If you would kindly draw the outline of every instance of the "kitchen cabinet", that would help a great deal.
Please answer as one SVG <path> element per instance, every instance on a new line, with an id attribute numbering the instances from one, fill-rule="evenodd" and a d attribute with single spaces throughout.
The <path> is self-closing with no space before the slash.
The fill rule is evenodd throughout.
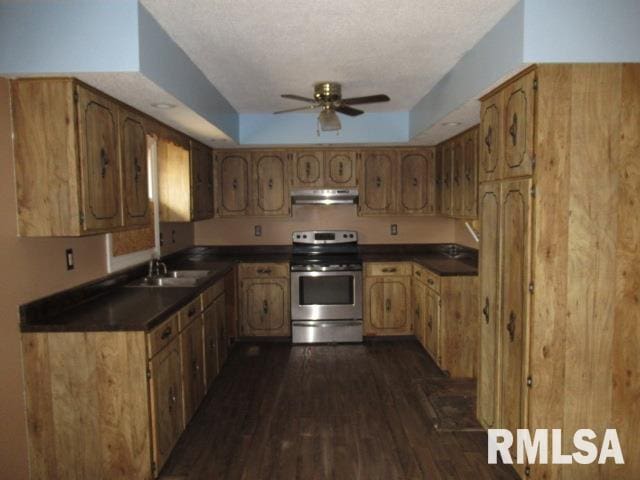
<path id="1" fill-rule="evenodd" d="M 396 152 L 391 150 L 363 151 L 360 163 L 360 177 L 362 181 L 360 192 L 360 201 L 358 207 L 359 214 L 364 215 L 386 215 L 395 213 L 396 209 L 396 175 L 394 175 L 394 169 L 397 158 Z"/>
<path id="2" fill-rule="evenodd" d="M 426 291 L 424 321 L 425 326 L 424 343 L 424 347 L 434 360 L 440 365 L 442 365 L 442 358 L 440 352 L 440 336 L 441 302 L 440 297 L 437 292 L 427 288 Z"/>
<path id="3" fill-rule="evenodd" d="M 503 144 L 504 148 L 503 169 L 502 178 L 509 178 L 527 176 L 532 174 L 534 156 L 533 151 L 534 114 L 535 102 L 534 94 L 535 84 L 535 72 L 532 71 L 510 83 L 503 91 L 504 119 Z"/>
<path id="4" fill-rule="evenodd" d="M 478 129 L 476 128 L 465 133 L 462 139 L 463 147 L 463 166 L 461 174 L 462 178 L 461 182 L 462 186 L 462 205 L 461 216 L 468 218 L 477 218 L 478 186 L 478 178 L 477 174 L 478 164 Z"/>
<path id="5" fill-rule="evenodd" d="M 454 217 L 461 217 L 463 213 L 463 184 L 462 180 L 463 176 L 462 172 L 464 159 L 463 145 L 463 141 L 462 137 L 457 137 L 453 140 L 452 153 L 452 165 L 451 170 L 452 174 L 451 181 L 451 215 Z"/>
<path id="6" fill-rule="evenodd" d="M 436 146 L 435 151 L 435 209 L 436 213 L 442 214 L 444 212 L 443 207 L 444 185 L 443 158 L 444 153 L 443 150 L 443 144 Z"/>
<path id="7" fill-rule="evenodd" d="M 160 220 L 166 222 L 189 222 L 213 217 L 213 168 L 211 164 L 211 152 L 209 148 L 190 139 L 185 136 L 174 139 L 160 139 L 157 148 L 159 200 L 160 206 Z"/>
<path id="8" fill-rule="evenodd" d="M 480 138 L 479 163 L 479 181 L 483 182 L 496 180 L 500 177 L 502 164 L 501 160 L 503 147 L 502 142 L 503 137 L 502 94 L 497 93 L 487 98 L 481 103 L 481 121 L 479 134 Z"/>
<path id="9" fill-rule="evenodd" d="M 148 225 L 150 221 L 151 210 L 150 208 L 147 151 L 147 135 L 145 123 L 145 118 L 121 107 L 118 114 L 119 122 L 121 145 L 124 221 L 125 225 Z"/>
<path id="10" fill-rule="evenodd" d="M 364 295 L 363 313 L 364 317 L 364 335 L 407 335 L 413 333 L 413 325 L 411 311 L 412 300 L 411 277 L 411 263 L 378 263 L 372 262 L 365 264 Z"/>
<path id="11" fill-rule="evenodd" d="M 290 316 L 289 273 L 288 264 L 241 264 L 239 268 L 240 298 L 241 305 L 240 336 L 290 336 Z"/>
<path id="12" fill-rule="evenodd" d="M 215 156 L 217 204 L 216 214 L 220 217 L 228 217 L 249 215 L 251 212 L 251 200 L 250 193 L 251 175 L 250 173 L 251 157 L 249 152 L 234 150 L 236 151 L 216 152 Z"/>
<path id="13" fill-rule="evenodd" d="M 146 137 L 142 117 L 131 109 L 74 79 L 57 78 L 53 79 L 32 78 L 12 80 L 11 85 L 19 232 L 20 236 L 79 236 L 120 230 L 149 224 L 146 160 Z"/>
<path id="14" fill-rule="evenodd" d="M 417 150 L 399 150 L 399 168 L 400 190 L 398 209 L 398 213 L 403 214 L 431 214 L 435 212 L 435 154 L 434 149 L 421 149 Z"/>
<path id="15" fill-rule="evenodd" d="M 345 150 L 324 150 L 325 168 L 325 174 L 324 185 L 328 188 L 351 188 L 357 186 L 357 179 L 356 174 L 357 170 L 356 161 L 356 152 Z"/>
<path id="16" fill-rule="evenodd" d="M 453 205 L 452 201 L 453 189 L 453 143 L 449 141 L 442 146 L 442 166 L 443 184 L 442 188 L 441 213 L 447 216 L 453 216 Z"/>
<path id="17" fill-rule="evenodd" d="M 428 312 L 427 299 L 428 290 L 426 285 L 415 280 L 412 284 L 412 298 L 413 316 L 414 334 L 422 346 L 426 349 L 426 337 L 425 333 L 427 312 Z"/>
<path id="18" fill-rule="evenodd" d="M 180 335 L 180 348 L 182 367 L 182 374 L 184 425 L 188 424 L 204 397 L 205 389 L 204 366 L 204 358 L 203 321 L 201 315 L 197 315 L 195 319 L 184 328 Z"/>
<path id="19" fill-rule="evenodd" d="M 275 151 L 260 151 L 252 153 L 254 196 L 254 214 L 261 216 L 285 216 L 289 215 L 291 210 L 290 203 L 287 161 L 287 157 L 285 152 Z"/>
<path id="20" fill-rule="evenodd" d="M 322 151 L 303 150 L 290 153 L 291 165 L 292 169 L 291 176 L 291 186 L 297 188 L 320 188 L 324 186 L 325 182 L 324 155 Z"/>

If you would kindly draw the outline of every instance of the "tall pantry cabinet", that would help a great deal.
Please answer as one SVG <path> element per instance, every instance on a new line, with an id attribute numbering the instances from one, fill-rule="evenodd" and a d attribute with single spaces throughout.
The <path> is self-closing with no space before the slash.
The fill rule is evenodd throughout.
<path id="1" fill-rule="evenodd" d="M 640 303 L 637 299 L 640 276 L 640 218 L 636 207 L 640 199 L 640 64 L 557 64 L 537 66 L 525 71 L 482 99 L 480 132 L 479 199 L 481 237 L 479 318 L 481 333 L 478 380 L 477 416 L 485 428 L 530 428 L 563 428 L 563 453 L 573 453 L 571 438 L 580 427 L 594 429 L 599 445 L 605 428 L 617 428 L 626 464 L 562 465 L 514 465 L 520 476 L 539 479 L 628 479 L 640 477 L 640 446 L 636 440 L 640 414 L 634 406 L 640 396 L 640 357 L 637 352 L 640 337 Z"/>

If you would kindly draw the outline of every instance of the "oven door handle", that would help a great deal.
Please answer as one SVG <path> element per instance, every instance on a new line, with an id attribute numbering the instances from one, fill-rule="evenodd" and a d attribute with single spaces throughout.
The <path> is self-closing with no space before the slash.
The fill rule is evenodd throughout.
<path id="1" fill-rule="evenodd" d="M 337 320 L 329 322 L 325 321 L 293 321 L 292 325 L 296 326 L 313 327 L 323 328 L 324 327 L 334 327 L 338 326 L 342 327 L 353 326 L 358 326 L 362 325 L 362 321 L 349 321 Z"/>

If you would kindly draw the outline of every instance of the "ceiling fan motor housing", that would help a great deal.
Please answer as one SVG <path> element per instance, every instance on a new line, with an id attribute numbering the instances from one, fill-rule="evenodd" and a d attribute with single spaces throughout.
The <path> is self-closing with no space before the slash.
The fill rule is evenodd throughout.
<path id="1" fill-rule="evenodd" d="M 321 82 L 314 85 L 314 97 L 316 101 L 326 103 L 330 103 L 338 101 L 341 99 L 341 84 L 334 82 Z"/>

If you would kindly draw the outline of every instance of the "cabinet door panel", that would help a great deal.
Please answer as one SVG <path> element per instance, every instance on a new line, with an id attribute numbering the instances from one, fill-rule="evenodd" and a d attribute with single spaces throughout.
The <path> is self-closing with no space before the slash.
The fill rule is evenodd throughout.
<path id="1" fill-rule="evenodd" d="M 192 199 L 193 205 L 193 220 L 200 220 L 213 217 L 213 197 L 214 193 L 213 184 L 213 163 L 211 155 L 211 150 L 205 145 L 192 141 L 191 142 L 190 158 Z"/>
<path id="2" fill-rule="evenodd" d="M 437 213 L 443 214 L 443 210 L 442 201 L 444 195 L 443 192 L 443 178 L 444 174 L 443 169 L 443 146 L 439 144 L 436 148 L 436 158 L 435 191 L 435 208 Z"/>
<path id="3" fill-rule="evenodd" d="M 500 177 L 500 171 L 502 160 L 502 132 L 503 128 L 502 123 L 502 100 L 501 93 L 498 93 L 482 102 L 481 109 L 480 140 L 479 177 L 480 182 L 495 180 Z"/>
<path id="4" fill-rule="evenodd" d="M 118 150 L 117 117 L 117 107 L 106 99 L 83 88 L 78 87 L 78 118 L 81 172 L 82 176 L 83 192 L 84 230 L 92 230 L 111 229 L 122 225 L 121 208 L 121 181 L 120 158 Z"/>
<path id="5" fill-rule="evenodd" d="M 503 178 L 509 178 L 530 175 L 532 174 L 534 114 L 535 107 L 534 88 L 535 73 L 531 72 L 513 83 L 504 91 L 504 127 L 505 131 L 504 138 L 504 165 Z"/>
<path id="6" fill-rule="evenodd" d="M 214 304 L 216 323 L 217 354 L 218 371 L 223 367 L 228 355 L 228 338 L 226 308 L 226 295 L 222 295 L 217 298 Z"/>
<path id="7" fill-rule="evenodd" d="M 356 155 L 354 151 L 325 151 L 325 183 L 327 187 L 351 187 L 356 186 Z"/>
<path id="8" fill-rule="evenodd" d="M 304 152 L 296 152 L 292 153 L 292 186 L 299 188 L 316 188 L 323 186 L 324 174 L 324 164 L 322 151 L 306 151 Z"/>
<path id="9" fill-rule="evenodd" d="M 441 203 L 442 207 L 442 214 L 448 216 L 453 214 L 452 207 L 452 199 L 453 167 L 453 142 L 446 142 L 442 148 L 442 179 L 443 183 L 442 188 L 442 199 Z"/>
<path id="10" fill-rule="evenodd" d="M 452 193 L 451 191 L 452 203 L 451 210 L 453 216 L 458 217 L 463 216 L 463 177 L 464 157 L 463 144 L 464 140 L 462 137 L 458 137 L 453 143 L 452 152 Z"/>
<path id="11" fill-rule="evenodd" d="M 440 328 L 440 299 L 439 295 L 430 289 L 427 289 L 425 325 L 425 347 L 432 357 L 437 363 L 440 363 L 439 336 Z"/>
<path id="12" fill-rule="evenodd" d="M 259 215 L 280 216 L 289 214 L 290 210 L 290 201 L 287 181 L 286 154 L 281 152 L 259 152 L 254 154 L 254 180 L 256 188 L 255 210 L 255 214 Z"/>
<path id="13" fill-rule="evenodd" d="M 477 218 L 477 209 L 478 181 L 477 176 L 478 160 L 478 146 L 477 144 L 478 132 L 477 128 L 465 134 L 463 146 L 463 153 L 464 157 L 462 175 L 462 201 L 463 205 L 462 212 L 462 216 L 469 218 Z"/>
<path id="14" fill-rule="evenodd" d="M 435 167 L 434 151 L 430 149 L 426 150 L 408 152 L 404 151 L 400 151 L 400 194 L 399 211 L 402 213 L 425 214 L 434 213 Z"/>
<path id="15" fill-rule="evenodd" d="M 153 449 L 157 471 L 161 470 L 184 427 L 183 418 L 183 401 L 181 383 L 180 341 L 176 340 L 150 361 L 151 376 L 152 408 Z"/>
<path id="16" fill-rule="evenodd" d="M 414 333 L 422 346 L 426 349 L 426 338 L 425 334 L 427 310 L 427 286 L 419 281 L 414 281 L 412 289 L 413 291 L 413 301 Z"/>
<path id="17" fill-rule="evenodd" d="M 499 298 L 499 265 L 500 187 L 498 183 L 487 183 L 480 186 L 480 214 L 481 236 L 479 259 L 480 297 L 480 348 L 478 378 L 478 398 L 477 407 L 478 417 L 483 426 L 490 428 L 496 424 L 496 411 L 499 392 L 499 384 L 497 375 L 500 325 L 498 302 Z"/>
<path id="18" fill-rule="evenodd" d="M 203 314 L 204 332 L 204 359 L 206 386 L 207 391 L 211 386 L 219 371 L 220 367 L 218 360 L 217 318 L 216 313 L 215 302 L 208 307 Z"/>
<path id="19" fill-rule="evenodd" d="M 501 427 L 511 430 L 515 434 L 516 428 L 525 428 L 524 408 L 525 400 L 525 347 L 528 340 L 528 294 L 529 262 L 530 196 L 531 180 L 502 184 L 501 257 L 501 334 Z"/>
<path id="20" fill-rule="evenodd" d="M 396 209 L 396 205 L 395 192 L 396 190 L 394 170 L 395 158 L 395 152 L 387 151 L 379 151 L 377 152 L 368 152 L 364 153 L 361 163 L 361 178 L 363 178 L 363 188 L 361 201 L 359 206 L 361 214 L 366 215 L 386 214 L 395 213 Z"/>
<path id="21" fill-rule="evenodd" d="M 250 279 L 242 280 L 241 285 L 243 306 L 241 332 L 242 336 L 282 336 L 290 334 L 289 313 L 289 294 L 288 279 L 272 279 Z"/>
<path id="22" fill-rule="evenodd" d="M 243 152 L 223 152 L 217 155 L 217 174 L 218 208 L 217 212 L 221 217 L 248 215 L 250 208 L 250 195 L 249 191 L 250 177 L 250 154 Z"/>
<path id="23" fill-rule="evenodd" d="M 412 323 L 409 311 L 411 303 L 410 277 L 370 277 L 365 280 L 366 301 L 365 310 L 365 334 L 376 335 L 410 334 L 412 330 Z"/>
<path id="24" fill-rule="evenodd" d="M 200 316 L 191 323 L 181 334 L 181 344 L 184 406 L 184 422 L 186 426 L 199 406 L 204 396 L 204 380 L 203 371 L 204 365 L 203 361 L 204 357 L 203 346 L 203 332 L 202 317 Z"/>
<path id="25" fill-rule="evenodd" d="M 124 189 L 123 194 L 124 220 L 126 225 L 145 225 L 149 223 L 150 217 L 148 186 L 148 180 L 146 132 L 142 120 L 136 116 L 124 110 L 120 110 L 120 119 L 122 154 L 123 182 Z"/>

